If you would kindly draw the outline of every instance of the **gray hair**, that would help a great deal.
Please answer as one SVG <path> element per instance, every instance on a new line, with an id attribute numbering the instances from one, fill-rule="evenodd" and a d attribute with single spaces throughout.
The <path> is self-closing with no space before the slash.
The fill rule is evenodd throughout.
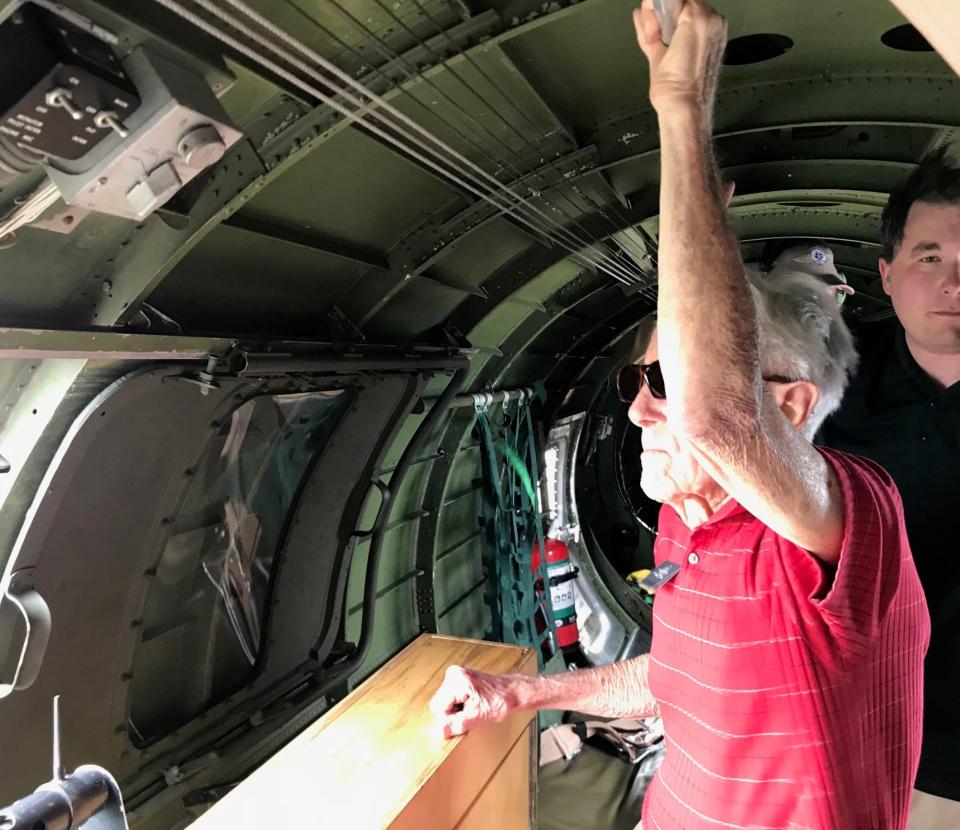
<path id="1" fill-rule="evenodd" d="M 764 373 L 811 381 L 817 386 L 820 394 L 819 401 L 802 429 L 803 433 L 812 440 L 824 420 L 839 407 L 849 380 L 857 367 L 858 357 L 852 336 L 843 318 L 832 290 L 817 276 L 787 267 L 779 267 L 765 274 L 751 268 L 747 270 L 758 316 L 761 364 Z"/>
<path id="2" fill-rule="evenodd" d="M 763 373 L 813 382 L 819 389 L 819 401 L 801 430 L 811 441 L 824 420 L 839 407 L 849 380 L 857 367 L 858 357 L 852 336 L 843 318 L 833 290 L 819 277 L 787 267 L 778 267 L 766 274 L 748 266 L 747 271 L 757 313 L 760 332 L 760 354 Z M 639 360 L 646 351 L 656 323 L 656 311 L 641 319 L 632 349 L 632 361 Z"/>

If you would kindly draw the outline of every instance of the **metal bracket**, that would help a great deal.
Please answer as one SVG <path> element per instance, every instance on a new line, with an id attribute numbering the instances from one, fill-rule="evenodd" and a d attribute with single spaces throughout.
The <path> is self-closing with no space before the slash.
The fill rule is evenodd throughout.
<path id="1" fill-rule="evenodd" d="M 139 306 L 181 258 L 210 231 L 235 211 L 266 183 L 263 164 L 247 140 L 241 140 L 229 150 L 226 157 L 203 173 L 201 194 L 191 210 L 187 227 L 177 231 L 159 220 L 133 225 L 128 236 L 121 243 L 119 253 L 109 250 L 94 271 L 110 283 L 110 288 L 92 307 L 78 292 L 68 303 L 64 310 L 64 318 L 84 323 L 109 325 L 135 318 Z"/>
<path id="2" fill-rule="evenodd" d="M 170 764 L 163 772 L 164 780 L 168 787 L 174 786 L 205 770 L 209 769 L 216 765 L 221 759 L 219 753 L 211 751 L 198 758 L 179 764 Z"/>
<path id="3" fill-rule="evenodd" d="M 210 355 L 207 359 L 205 367 L 197 372 L 197 377 L 184 376 L 183 380 L 195 384 L 200 387 L 201 394 L 207 396 L 209 392 L 218 389 L 220 385 L 215 378 L 214 373 L 219 359 L 214 355 Z"/>
<path id="4" fill-rule="evenodd" d="M 464 333 L 452 321 L 448 320 L 440 330 L 441 335 L 446 341 L 447 345 L 457 349 L 472 349 L 473 345 Z"/>
<path id="5" fill-rule="evenodd" d="M 205 396 L 220 387 L 219 379 L 237 379 L 246 370 L 248 363 L 248 357 L 246 352 L 239 348 L 233 348 L 224 355 L 220 355 L 212 353 L 207 355 L 204 368 L 198 371 L 195 377 L 188 374 L 176 376 L 176 379 L 200 386 L 201 394 Z"/>
<path id="6" fill-rule="evenodd" d="M 48 217 L 33 222 L 29 225 L 35 229 L 40 229 L 62 234 L 70 234 L 78 227 L 80 223 L 91 211 L 81 206 L 58 206 L 56 210 L 45 214 Z"/>
<path id="7" fill-rule="evenodd" d="M 419 570 L 417 574 L 415 593 L 416 604 L 420 630 L 435 634 L 438 628 L 437 623 L 434 588 L 432 578 L 434 574 Z"/>
<path id="8" fill-rule="evenodd" d="M 7 628 L 4 624 L 4 617 L 9 615 L 9 635 L 13 633 L 17 622 L 21 621 L 25 627 L 23 642 L 13 675 L 9 682 L 0 682 L 0 700 L 14 692 L 29 688 L 38 676 L 49 639 L 51 628 L 51 617 L 49 608 L 45 600 L 33 587 L 34 569 L 28 568 L 12 573 L 0 603 L 0 629 Z M 3 608 L 16 611 L 17 617 L 3 613 Z M 0 642 L 12 642 L 12 636 L 3 638 Z"/>
<path id="9" fill-rule="evenodd" d="M 337 306 L 333 304 L 325 313 L 325 318 L 333 340 L 351 343 L 359 343 L 366 339 L 364 335 L 349 317 Z"/>

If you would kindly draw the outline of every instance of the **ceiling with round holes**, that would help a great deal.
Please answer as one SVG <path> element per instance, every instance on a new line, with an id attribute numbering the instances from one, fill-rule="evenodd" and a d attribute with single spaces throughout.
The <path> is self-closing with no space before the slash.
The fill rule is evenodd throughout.
<path id="1" fill-rule="evenodd" d="M 523 0 L 188 0 L 78 1 L 68 4 L 117 34 L 120 57 L 146 42 L 203 73 L 243 137 L 220 161 L 142 223 L 91 213 L 65 234 L 28 226 L 0 250 L 5 320 L 17 325 L 141 326 L 148 306 L 187 332 L 326 336 L 331 313 L 341 314 L 369 341 L 466 339 L 479 350 L 472 383 L 521 383 L 546 376 L 559 388 L 601 376 L 622 337 L 655 295 L 659 134 L 646 98 L 646 66 L 635 44 L 627 0 L 534 3 Z M 875 274 L 879 216 L 887 193 L 927 149 L 952 141 L 960 116 L 957 78 L 891 4 L 874 0 L 748 3 L 718 0 L 731 28 L 716 117 L 716 145 L 725 177 L 737 183 L 731 213 L 747 260 L 759 259 L 767 240 L 812 236 L 827 239 L 857 293 L 846 306 L 852 316 L 873 321 L 891 313 Z M 0 189 L 3 204 L 30 189 L 27 173 Z"/>

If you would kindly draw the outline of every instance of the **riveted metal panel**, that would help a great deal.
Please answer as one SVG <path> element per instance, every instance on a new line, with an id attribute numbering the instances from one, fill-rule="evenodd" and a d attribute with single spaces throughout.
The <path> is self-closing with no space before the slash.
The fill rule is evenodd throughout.
<path id="1" fill-rule="evenodd" d="M 282 319 L 286 333 L 315 334 L 321 315 L 330 307 L 333 294 L 345 290 L 367 270 L 365 266 L 347 262 L 304 246 L 295 245 L 221 224 L 214 229 L 204 244 L 191 252 L 151 295 L 150 301 L 189 330 L 251 331 L 264 330 L 264 319 Z M 263 290 L 264 256 L 268 259 L 272 289 L 266 295 Z"/>
<path id="2" fill-rule="evenodd" d="M 484 580 L 485 576 L 481 558 L 481 553 L 484 542 L 482 536 L 471 536 L 454 550 L 438 561 L 436 567 L 437 588 L 436 601 L 441 616 L 455 602 L 473 589 Z"/>
<path id="3" fill-rule="evenodd" d="M 351 684 L 355 686 L 392 655 L 403 645 L 419 633 L 415 604 L 414 581 L 405 581 L 377 598 L 376 612 L 378 620 L 369 654 L 364 663 L 357 671 Z M 361 618 L 361 611 L 348 616 L 346 628 L 346 637 L 354 643 L 359 636 Z"/>
<path id="4" fill-rule="evenodd" d="M 475 586 L 471 592 L 463 597 L 439 619 L 439 633 L 460 636 L 482 639 L 490 626 L 490 611 L 483 594 L 483 583 Z"/>
<path id="5" fill-rule="evenodd" d="M 438 210 L 454 196 L 450 187 L 437 181 L 371 138 L 351 130 L 339 134 L 324 144 L 323 151 L 308 156 L 263 189 L 243 211 L 243 215 L 297 228 L 312 227 L 346 242 L 384 250 L 405 231 L 419 214 L 428 214 Z M 309 206 L 308 214 L 303 214 L 304 206 Z M 390 182 L 390 188 L 384 188 L 384 182 Z"/>

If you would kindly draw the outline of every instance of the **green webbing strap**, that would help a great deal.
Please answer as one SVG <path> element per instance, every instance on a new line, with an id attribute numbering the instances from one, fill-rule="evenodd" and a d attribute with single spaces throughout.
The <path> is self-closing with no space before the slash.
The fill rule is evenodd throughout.
<path id="1" fill-rule="evenodd" d="M 548 570 L 546 559 L 546 547 L 540 507 L 536 494 L 531 486 L 531 497 L 536 533 L 536 539 L 541 554 L 537 577 L 543 587 L 545 599 L 543 604 L 549 632 L 556 632 L 556 623 L 552 606 Z M 527 445 L 530 461 L 530 471 L 534 480 L 539 481 L 539 476 L 537 464 L 537 453 L 536 434 L 534 428 L 531 411 L 532 406 L 528 405 L 525 412 L 528 433 L 527 438 Z M 531 475 L 528 475 L 526 480 L 530 481 Z"/>
<path id="2" fill-rule="evenodd" d="M 506 419 L 496 438 L 483 401 L 475 402 L 477 431 L 484 450 L 484 515 L 488 548 L 485 560 L 487 571 L 487 601 L 492 613 L 492 636 L 502 641 L 536 647 L 541 660 L 540 647 L 554 630 L 554 618 L 549 600 L 541 604 L 546 615 L 546 629 L 538 635 L 536 628 L 536 614 L 541 605 L 535 590 L 536 582 L 544 587 L 549 597 L 549 583 L 546 564 L 543 557 L 536 573 L 531 573 L 531 554 L 535 543 L 544 551 L 544 537 L 535 483 L 537 479 L 536 444 L 530 407 L 520 400 L 512 424 Z M 531 473 L 524 461 L 524 456 L 529 456 Z"/>
<path id="3" fill-rule="evenodd" d="M 504 458 L 519 478 L 526 492 L 531 503 L 535 503 L 537 501 L 534 488 L 529 473 L 520 456 L 516 453 L 512 447 L 507 444 L 504 448 Z"/>
<path id="4" fill-rule="evenodd" d="M 490 424 L 485 411 L 481 409 L 479 404 L 475 404 L 476 414 L 476 423 L 484 451 L 484 462 L 483 514 L 487 543 L 483 558 L 487 577 L 484 591 L 487 604 L 491 612 L 491 629 L 488 636 L 497 641 L 504 641 L 504 613 L 500 588 L 500 568 L 501 551 L 504 547 L 501 533 L 504 502 L 494 441 Z"/>
<path id="5" fill-rule="evenodd" d="M 515 475 L 511 480 L 528 482 L 529 487 L 519 491 L 522 512 L 515 515 L 517 522 L 522 519 L 522 544 L 517 546 L 517 556 L 520 570 L 525 574 L 530 573 L 533 587 L 538 583 L 549 588 L 546 562 L 542 553 L 545 549 L 537 495 L 531 481 L 531 477 L 521 457 L 520 452 L 529 453 L 535 467 L 536 446 L 529 406 L 523 407 L 523 401 L 518 401 L 516 416 L 516 432 L 508 430 L 505 436 L 510 443 L 506 445 L 515 460 L 512 469 Z M 537 634 L 535 622 L 531 624 L 530 633 L 533 642 L 544 643 L 553 629 L 552 610 L 548 603 L 544 603 L 547 627 L 542 634 Z M 521 613 L 533 620 L 540 604 L 534 589 L 525 596 Z M 539 547 L 541 554 L 540 563 L 535 572 L 531 573 L 531 556 L 535 546 Z M 523 426 L 527 427 L 526 436 L 522 435 Z"/>
<path id="6" fill-rule="evenodd" d="M 524 556 L 524 545 L 526 538 L 526 517 L 522 509 L 518 510 L 517 505 L 518 499 L 517 478 L 511 467 L 506 467 L 507 499 L 505 515 L 509 517 L 509 522 L 505 530 L 509 529 L 509 540 L 505 549 L 501 552 L 502 562 L 506 567 L 500 573 L 500 591 L 505 613 L 505 628 L 508 632 L 508 641 L 517 644 L 533 645 L 536 641 L 533 625 L 534 606 L 532 592 L 533 588 L 528 559 Z M 502 431 L 503 454 L 515 443 L 515 436 L 507 420 Z M 506 403 L 503 410 L 506 415 Z"/>

